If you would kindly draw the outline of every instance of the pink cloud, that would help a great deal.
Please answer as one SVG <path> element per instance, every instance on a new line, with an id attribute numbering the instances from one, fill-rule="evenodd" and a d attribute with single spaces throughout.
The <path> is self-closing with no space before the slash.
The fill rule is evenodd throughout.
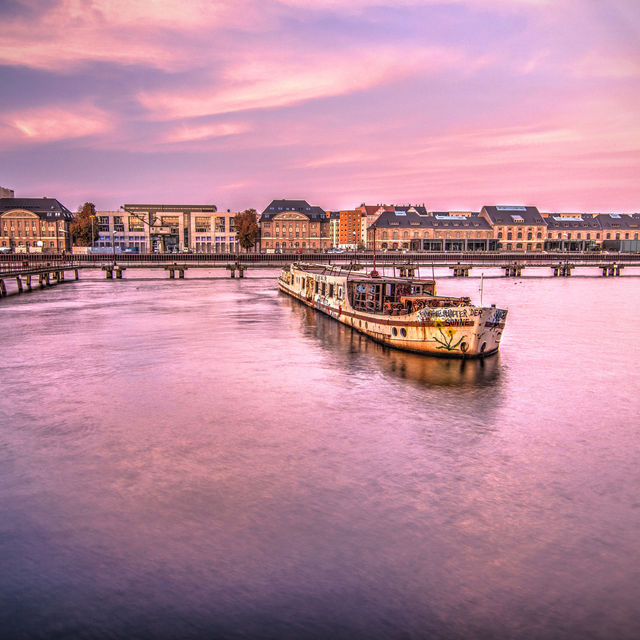
<path id="1" fill-rule="evenodd" d="M 107 133 L 111 128 L 111 121 L 108 115 L 101 110 L 89 105 L 79 106 L 74 105 L 67 107 L 42 107 L 2 115 L 7 136 L 4 141 L 17 143 L 26 141 L 34 143 L 38 143 L 92 136 Z"/>
<path id="2" fill-rule="evenodd" d="M 238 123 L 227 123 L 192 125 L 182 125 L 171 130 L 164 139 L 165 142 L 170 143 L 186 142 L 207 140 L 209 139 L 234 135 L 248 132 L 251 128 L 249 124 L 236 122 Z"/>
<path id="3" fill-rule="evenodd" d="M 414 73 L 442 72 L 446 68 L 463 65 L 461 52 L 435 48 L 404 50 L 380 49 L 343 52 L 338 56 L 322 51 L 315 55 L 297 51 L 288 52 L 258 60 L 251 58 L 230 64 L 225 71 L 221 86 L 203 89 L 197 87 L 173 93 L 163 91 L 141 92 L 138 97 L 141 104 L 158 120 L 195 117 L 256 109 L 280 107 L 319 98 L 342 95 L 396 81 L 404 76 Z"/>

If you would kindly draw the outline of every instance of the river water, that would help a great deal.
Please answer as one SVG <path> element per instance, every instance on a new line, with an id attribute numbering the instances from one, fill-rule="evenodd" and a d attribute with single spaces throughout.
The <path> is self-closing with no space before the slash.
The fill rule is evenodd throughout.
<path id="1" fill-rule="evenodd" d="M 129 270 L 122 281 L 105 281 L 99 272 L 82 272 L 80 281 L 1 300 L 0 435 L 0 629 L 6 638 L 640 638 L 640 357 L 640 278 L 586 276 L 501 278 L 487 269 L 483 301 L 510 309 L 500 354 L 480 362 L 449 361 L 389 351 L 276 291 L 275 272 L 255 271 L 242 281 L 219 277 L 222 272 L 189 270 L 185 282 Z M 479 279 L 441 278 L 439 293 L 478 296 Z"/>

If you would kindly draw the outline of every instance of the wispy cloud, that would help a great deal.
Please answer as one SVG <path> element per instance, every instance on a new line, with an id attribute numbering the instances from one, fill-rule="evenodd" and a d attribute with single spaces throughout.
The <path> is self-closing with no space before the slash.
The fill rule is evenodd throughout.
<path id="1" fill-rule="evenodd" d="M 104 134 L 110 130 L 111 124 L 109 116 L 103 111 L 91 105 L 65 107 L 42 107 L 5 114 L 2 118 L 7 136 L 5 139 L 7 143 L 24 141 L 31 143 L 39 143 L 79 138 Z"/>

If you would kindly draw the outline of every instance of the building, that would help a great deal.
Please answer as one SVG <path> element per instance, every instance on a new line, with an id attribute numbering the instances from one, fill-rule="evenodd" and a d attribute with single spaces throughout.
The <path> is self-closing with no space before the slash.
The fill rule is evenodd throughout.
<path id="1" fill-rule="evenodd" d="M 329 218 L 329 228 L 330 246 L 334 248 L 338 247 L 339 240 L 340 220 L 340 211 L 328 211 L 327 214 Z"/>
<path id="2" fill-rule="evenodd" d="M 118 211 L 100 211 L 96 212 L 99 235 L 95 246 L 100 249 L 115 247 L 116 250 L 129 250 L 163 252 L 188 251 L 200 253 L 211 253 L 234 252 L 238 250 L 234 223 L 237 212 L 218 212 L 216 205 L 171 205 L 149 204 L 126 204 Z"/>
<path id="3" fill-rule="evenodd" d="M 375 223 L 368 230 L 369 245 L 372 249 L 374 236 L 376 250 L 407 251 L 471 251 L 494 250 L 496 245 L 491 227 L 487 220 L 478 216 L 453 216 L 446 213 L 438 213 L 431 215 L 423 208 L 399 206 L 390 211 L 386 209 L 379 215 Z"/>
<path id="4" fill-rule="evenodd" d="M 616 251 L 624 250 L 627 251 L 635 251 L 634 247 L 637 246 L 637 242 L 632 242 L 640 240 L 639 234 L 640 230 L 640 214 L 635 214 L 627 215 L 626 214 L 597 214 L 595 217 L 602 230 L 602 243 L 601 247 L 603 250 Z"/>
<path id="5" fill-rule="evenodd" d="M 548 251 L 580 251 L 599 250 L 602 244 L 602 229 L 598 220 L 593 214 L 565 213 L 543 214 L 547 228 L 544 249 Z"/>
<path id="6" fill-rule="evenodd" d="M 9 198 L 14 198 L 15 194 L 13 190 L 8 188 L 0 187 L 0 199 Z"/>
<path id="7" fill-rule="evenodd" d="M 354 208 L 354 210 L 339 210 L 338 239 L 337 247 L 349 250 L 357 250 L 359 246 L 363 246 L 362 231 L 362 212 Z"/>
<path id="8" fill-rule="evenodd" d="M 261 248 L 267 252 L 282 251 L 324 251 L 331 247 L 330 230 L 330 218 L 324 210 L 317 206 L 312 206 L 305 200 L 294 200 L 282 199 L 272 201 L 265 209 L 260 216 Z"/>
<path id="9" fill-rule="evenodd" d="M 22 198 L 8 197 L 0 199 L 0 245 L 3 249 L 18 252 L 31 252 L 60 253 L 71 250 L 70 224 L 73 218 L 73 214 L 55 198 Z"/>
<path id="10" fill-rule="evenodd" d="M 513 206 L 498 205 L 494 206 L 484 206 L 481 210 L 479 216 L 485 218 L 493 228 L 494 237 L 497 241 L 496 246 L 498 250 L 530 251 L 543 250 L 547 234 L 547 226 L 545 220 L 536 207 L 528 206 Z"/>
<path id="11" fill-rule="evenodd" d="M 367 249 L 373 249 L 373 242 L 368 233 L 369 228 L 371 227 L 383 211 L 393 211 L 394 209 L 393 205 L 367 205 L 363 203 L 355 209 L 361 213 L 361 234 L 362 242 Z"/>

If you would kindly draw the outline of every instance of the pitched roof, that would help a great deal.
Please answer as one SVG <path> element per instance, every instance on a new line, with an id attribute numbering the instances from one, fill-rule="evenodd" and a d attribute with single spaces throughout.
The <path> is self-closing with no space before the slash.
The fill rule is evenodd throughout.
<path id="1" fill-rule="evenodd" d="M 596 217 L 600 226 L 604 229 L 613 229 L 611 228 L 620 229 L 628 229 L 632 228 L 635 229 L 639 228 L 640 222 L 635 215 L 621 214 L 598 214 Z"/>
<path id="2" fill-rule="evenodd" d="M 324 210 L 317 206 L 312 206 L 305 200 L 294 200 L 283 199 L 279 200 L 273 200 L 265 209 L 261 215 L 261 221 L 266 221 L 270 220 L 274 217 L 288 211 L 294 211 L 302 213 L 314 221 L 320 220 L 320 221 L 328 219 Z"/>
<path id="3" fill-rule="evenodd" d="M 490 219 L 494 225 L 544 225 L 545 222 L 537 207 L 527 206 L 520 206 L 493 205 L 489 206 L 484 206 L 482 209 Z"/>
<path id="4" fill-rule="evenodd" d="M 15 209 L 23 209 L 36 214 L 42 219 L 55 217 L 70 220 L 73 216 L 72 212 L 70 211 L 56 199 L 52 198 L 0 198 L 0 214 Z"/>

